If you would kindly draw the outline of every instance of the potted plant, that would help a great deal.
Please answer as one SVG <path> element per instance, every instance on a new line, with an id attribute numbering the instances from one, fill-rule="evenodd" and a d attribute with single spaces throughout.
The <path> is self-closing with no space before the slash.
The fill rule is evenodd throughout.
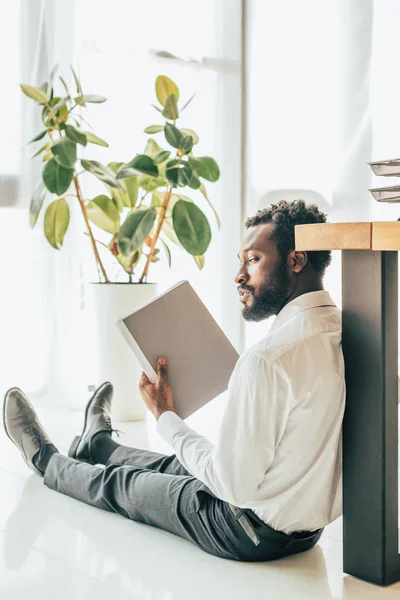
<path id="1" fill-rule="evenodd" d="M 165 76 L 157 76 L 155 88 L 159 105 L 153 105 L 163 123 L 146 127 L 145 132 L 150 135 L 143 153 L 135 155 L 129 162 L 109 162 L 105 165 L 82 156 L 92 144 L 108 147 L 108 143 L 82 125 L 87 122 L 81 113 L 90 103 L 102 103 L 107 100 L 103 96 L 84 94 L 78 77 L 71 66 L 76 92 L 71 93 L 64 79 L 59 75 L 58 82 L 64 93 L 56 93 L 56 68 L 50 73 L 49 81 L 38 87 L 22 84 L 22 91 L 39 105 L 44 128 L 30 142 L 42 142 L 34 157 L 41 157 L 44 164 L 41 180 L 32 197 L 30 208 L 30 223 L 33 228 L 46 204 L 43 222 L 45 237 L 54 249 L 60 250 L 68 228 L 70 216 L 69 201 L 79 203 L 99 275 L 98 285 L 92 285 L 95 300 L 93 306 L 97 316 L 95 330 L 98 334 L 97 347 L 99 354 L 97 361 L 99 380 L 110 379 L 115 387 L 114 417 L 120 420 L 143 418 L 144 412 L 139 398 L 134 402 L 141 370 L 138 364 L 133 370 L 133 356 L 115 327 L 115 320 L 156 297 L 156 284 L 147 281 L 151 263 L 160 261 L 159 252 L 162 245 L 169 267 L 171 263 L 170 241 L 192 255 L 199 269 L 204 267 L 204 256 L 211 240 L 211 229 L 206 216 L 183 188 L 198 190 L 214 212 L 219 229 L 219 218 L 208 197 L 204 181 L 215 182 L 219 177 L 219 167 L 212 157 L 195 156 L 194 148 L 198 142 L 198 135 L 191 129 L 177 127 L 177 121 L 193 97 L 179 109 L 179 91 L 175 83 Z M 106 193 L 87 199 L 82 190 L 81 175 L 89 172 L 104 184 Z M 126 285 L 109 280 L 101 252 L 108 252 L 126 275 Z M 109 236 L 108 242 L 97 240 L 92 227 Z"/>

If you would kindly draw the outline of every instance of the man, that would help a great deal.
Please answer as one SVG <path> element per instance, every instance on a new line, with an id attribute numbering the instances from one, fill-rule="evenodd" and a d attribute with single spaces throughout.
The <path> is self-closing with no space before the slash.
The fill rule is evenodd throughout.
<path id="1" fill-rule="evenodd" d="M 341 514 L 341 428 L 345 399 L 344 367 L 341 345 L 341 314 L 322 284 L 323 275 L 331 260 L 330 251 L 300 252 L 294 250 L 294 228 L 296 224 L 326 222 L 326 217 L 317 207 L 298 200 L 291 203 L 283 201 L 259 211 L 245 222 L 246 230 L 240 255 L 240 267 L 235 279 L 243 306 L 243 318 L 249 321 L 261 321 L 273 315 L 278 315 L 267 335 L 239 358 L 229 382 L 227 404 L 221 427 L 219 444 L 215 446 L 187 426 L 174 412 L 173 391 L 168 384 L 167 364 L 158 361 L 158 379 L 153 385 L 143 372 L 139 387 L 144 401 L 157 420 L 157 430 L 174 450 L 176 455 L 166 456 L 117 444 L 111 437 L 113 431 L 110 416 L 112 385 L 107 382 L 98 388 L 86 407 L 83 433 L 75 438 L 67 457 L 61 456 L 46 434 L 26 396 L 17 387 L 7 391 L 4 405 L 4 423 L 7 434 L 16 445 L 31 468 L 42 475 L 47 486 L 89 504 L 177 534 L 216 556 L 243 561 L 270 560 L 309 549 L 318 541 L 325 526 Z"/>

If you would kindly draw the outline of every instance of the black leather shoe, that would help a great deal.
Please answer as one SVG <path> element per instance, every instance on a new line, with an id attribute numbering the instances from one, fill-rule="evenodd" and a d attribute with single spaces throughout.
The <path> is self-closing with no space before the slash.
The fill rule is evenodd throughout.
<path id="1" fill-rule="evenodd" d="M 17 447 L 29 468 L 43 476 L 42 472 L 37 468 L 33 462 L 33 458 L 42 450 L 43 452 L 45 444 L 52 445 L 51 441 L 40 423 L 32 405 L 24 393 L 18 388 L 14 387 L 7 391 L 4 398 L 3 411 L 3 417 L 4 427 L 7 435 L 10 439 Z"/>
<path id="2" fill-rule="evenodd" d="M 110 412 L 113 393 L 113 385 L 109 382 L 105 382 L 100 387 L 95 390 L 86 407 L 84 424 L 82 434 L 75 437 L 69 450 L 68 455 L 77 460 L 91 464 L 95 464 L 91 456 L 91 442 L 94 435 L 102 430 L 111 433 L 116 430 L 112 428 Z"/>

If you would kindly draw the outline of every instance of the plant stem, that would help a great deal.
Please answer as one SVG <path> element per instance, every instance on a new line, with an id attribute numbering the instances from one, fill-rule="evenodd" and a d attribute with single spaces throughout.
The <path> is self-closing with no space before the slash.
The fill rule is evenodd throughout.
<path id="1" fill-rule="evenodd" d="M 73 179 L 77 195 L 81 208 L 86 225 L 91 241 L 93 249 L 95 256 L 96 263 L 100 268 L 106 283 L 110 283 L 103 265 L 99 255 L 97 247 L 89 222 L 88 217 L 81 190 L 78 178 L 75 173 Z"/>
<path id="2" fill-rule="evenodd" d="M 72 110 L 77 106 L 76 102 L 68 111 L 68 114 L 72 112 Z"/>
<path id="3" fill-rule="evenodd" d="M 144 270 L 139 280 L 139 284 L 143 282 L 144 276 L 147 280 L 147 276 L 153 253 L 156 244 L 165 218 L 166 211 L 172 192 L 173 188 L 171 184 L 167 189 L 164 195 L 163 202 L 161 207 L 159 219 L 156 230 L 155 234 L 152 241 L 147 259 Z"/>

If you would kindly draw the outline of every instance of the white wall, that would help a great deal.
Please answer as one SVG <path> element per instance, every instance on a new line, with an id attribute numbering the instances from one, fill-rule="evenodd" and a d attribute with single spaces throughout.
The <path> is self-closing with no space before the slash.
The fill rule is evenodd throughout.
<path id="1" fill-rule="evenodd" d="M 370 220 L 376 208 L 369 192 L 372 179 L 368 161 L 374 161 L 371 96 L 381 98 L 383 86 L 378 84 L 378 77 L 370 81 L 374 40 L 384 44 L 386 23 L 373 33 L 373 0 L 279 0 L 247 0 L 246 39 L 246 129 L 245 148 L 247 167 L 247 178 L 245 199 L 247 216 L 279 199 L 302 198 L 309 202 L 316 202 L 331 222 Z M 394 21 L 388 35 L 391 53 L 384 53 L 393 71 L 398 53 L 398 37 L 395 33 L 398 22 L 399 5 L 393 13 L 393 3 L 383 1 L 380 9 L 386 22 Z M 337 304 L 341 307 L 341 253 L 334 251 L 332 264 L 327 271 L 325 286 Z M 262 323 L 246 323 L 246 348 L 266 334 L 274 318 Z M 394 142 L 389 149 L 382 144 L 382 155 L 374 158 L 387 158 L 387 152 L 396 154 Z M 392 117 L 397 118 L 393 101 L 389 100 Z M 377 118 L 374 133 L 382 124 Z"/>

